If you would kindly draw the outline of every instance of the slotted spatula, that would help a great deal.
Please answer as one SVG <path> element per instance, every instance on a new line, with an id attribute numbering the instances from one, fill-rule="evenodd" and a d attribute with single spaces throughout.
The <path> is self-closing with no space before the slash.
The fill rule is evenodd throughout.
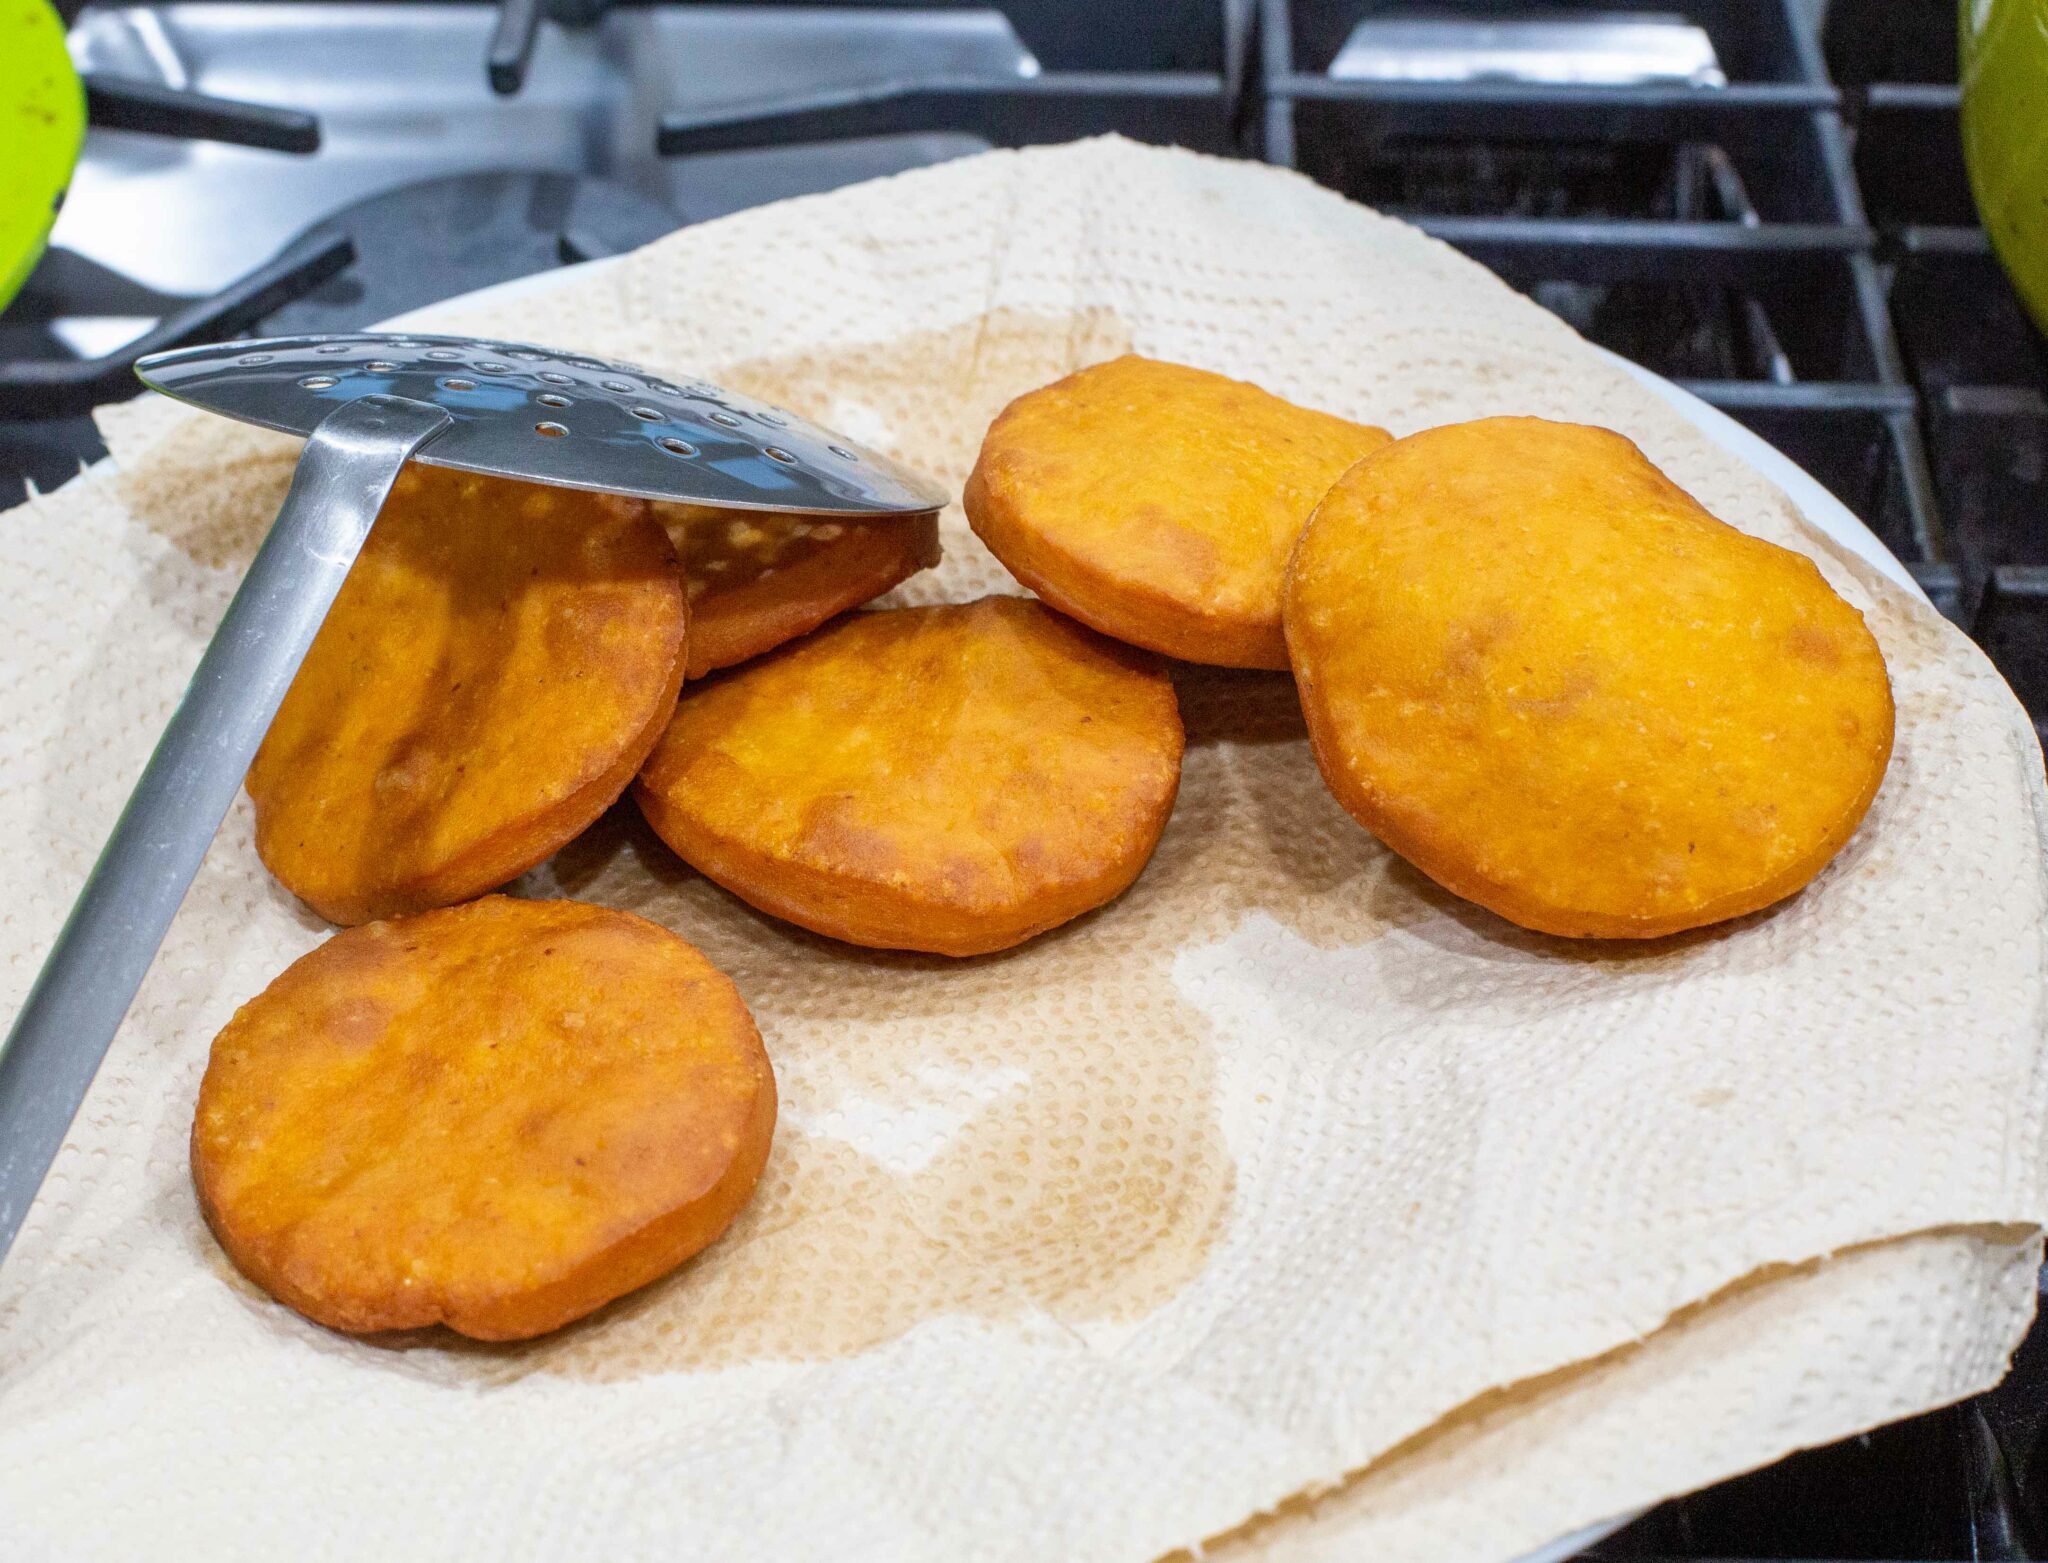
<path id="1" fill-rule="evenodd" d="M 938 509 L 949 497 L 928 480 L 794 415 L 698 381 L 671 380 L 635 366 L 514 343 L 439 336 L 361 334 L 236 342 L 159 354 L 138 363 L 137 374 L 158 391 L 232 418 L 307 437 L 288 496 L 214 635 L 0 1051 L 0 1259 L 4 1257 L 270 723 L 400 470 L 410 460 L 535 482 L 717 507 L 851 516 L 910 515 Z"/>

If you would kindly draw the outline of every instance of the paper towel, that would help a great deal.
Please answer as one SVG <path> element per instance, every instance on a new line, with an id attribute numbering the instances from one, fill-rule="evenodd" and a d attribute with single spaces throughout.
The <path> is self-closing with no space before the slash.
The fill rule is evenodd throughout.
<path id="1" fill-rule="evenodd" d="M 2044 1191 L 2042 768 L 2032 727 L 1985 659 L 1929 610 L 1823 542 L 1769 485 L 1540 309 L 1415 231 L 1272 169 L 1105 141 L 966 161 L 690 228 L 591 279 L 450 324 L 694 372 L 785 403 L 960 483 L 988 419 L 1009 395 L 1126 347 L 1217 369 L 1396 432 L 1501 411 L 1619 427 L 1725 520 L 1814 554 L 1884 643 L 1899 703 L 1899 747 L 1871 817 L 1833 866 L 1791 903 L 1723 928 L 1623 951 L 1531 936 L 1447 896 L 1378 847 L 1321 789 L 1286 677 L 1189 669 L 1179 676 L 1190 741 L 1181 801 L 1151 869 L 1119 903 L 1007 955 L 966 963 L 852 950 L 763 919 L 690 873 L 622 808 L 518 887 L 631 907 L 698 942 L 749 997 L 777 1065 L 786 1109 L 762 1194 L 727 1239 L 681 1272 L 553 1339 L 515 1348 L 348 1341 L 298 1320 L 237 1281 L 198 1221 L 183 1162 L 193 1096 L 212 1032 L 325 928 L 262 875 L 245 806 L 233 812 L 0 1280 L 0 1548 L 10 1556 L 626 1557 L 1145 1560 L 1216 1538 L 1213 1555 L 1491 1557 L 1785 1451 L 1964 1394 L 1994 1379 L 2029 1318 Z M 115 462 L 2 518 L 15 567 L 0 615 L 0 805 L 17 872 L 0 924 L 8 996 L 16 1003 L 289 475 L 290 442 L 144 403 L 105 418 Z M 1015 588 L 949 512 L 946 565 L 902 591 L 908 601 Z"/>

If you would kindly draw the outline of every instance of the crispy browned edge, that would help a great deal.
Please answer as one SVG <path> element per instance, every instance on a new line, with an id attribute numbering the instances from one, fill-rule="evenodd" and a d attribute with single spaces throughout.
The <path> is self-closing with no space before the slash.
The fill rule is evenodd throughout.
<path id="1" fill-rule="evenodd" d="M 809 632 L 833 617 L 884 593 L 920 571 L 938 565 L 941 555 L 936 512 L 910 517 L 883 527 L 862 527 L 852 548 L 826 546 L 787 569 L 755 580 L 731 592 L 704 596 L 689 638 L 687 677 L 693 679 L 752 658 Z"/>
<path id="2" fill-rule="evenodd" d="M 635 785 L 634 796 L 654 830 L 678 855 L 708 878 L 758 910 L 822 935 L 870 948 L 910 950 L 953 957 L 971 957 L 1011 948 L 1116 898 L 1141 875 L 1170 816 L 1178 780 L 1152 823 L 1147 848 L 1061 895 L 1029 907 L 989 912 L 947 903 L 908 900 L 880 893 L 871 885 L 806 866 L 775 862 L 763 854 L 736 849 L 694 826 L 643 783 Z"/>
<path id="3" fill-rule="evenodd" d="M 986 472 L 989 444 L 987 439 L 963 490 L 962 503 L 972 529 L 1019 581 L 1052 606 L 1101 633 L 1185 661 L 1228 667 L 1285 670 L 1288 666 L 1284 638 L 1278 626 L 1194 608 L 1150 584 L 1119 579 L 1050 544 L 992 493 Z M 1007 407 L 990 427 L 991 439 L 1010 413 Z"/>

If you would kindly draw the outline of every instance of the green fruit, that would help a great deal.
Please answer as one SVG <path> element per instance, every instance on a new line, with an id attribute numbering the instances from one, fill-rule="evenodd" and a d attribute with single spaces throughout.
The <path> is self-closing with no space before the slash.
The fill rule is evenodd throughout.
<path id="1" fill-rule="evenodd" d="M 1962 133 L 1972 189 L 1990 239 L 2036 323 L 2048 331 L 2048 0 L 1961 0 Z"/>
<path id="2" fill-rule="evenodd" d="M 80 149 L 85 127 L 85 99 L 67 52 L 63 23 L 46 0 L 0 0 L 0 308 L 14 296 L 39 258 Z"/>

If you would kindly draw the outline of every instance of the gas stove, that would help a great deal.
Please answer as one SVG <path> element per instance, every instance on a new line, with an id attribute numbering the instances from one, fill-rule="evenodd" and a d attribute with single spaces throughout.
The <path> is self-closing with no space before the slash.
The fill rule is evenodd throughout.
<path id="1" fill-rule="evenodd" d="M 186 0 L 86 7 L 73 24 L 74 54 L 91 75 L 93 131 L 46 260 L 0 323 L 0 504 L 22 480 L 53 487 L 100 453 L 88 410 L 134 391 L 127 363 L 142 349 L 258 332 L 357 328 L 457 292 L 644 243 L 680 224 L 977 150 L 1109 131 L 1291 166 L 1461 246 L 1601 343 L 1685 385 L 1785 450 L 1866 520 L 1945 613 L 1980 641 L 2048 731 L 2048 357 L 1993 260 L 1970 205 L 1958 150 L 1954 0 L 1833 0 L 1823 25 L 1813 0 L 1660 0 L 1654 15 L 1595 0 L 1424 5 L 1393 0 L 1214 0 L 1140 7 L 1039 0 L 1001 5 L 603 5 L 382 0 Z M 1994 1393 L 1661 1507 L 1586 1554 L 1601 1559 L 1993 1559 L 2048 1555 L 2048 1330 L 2038 1330 Z"/>

